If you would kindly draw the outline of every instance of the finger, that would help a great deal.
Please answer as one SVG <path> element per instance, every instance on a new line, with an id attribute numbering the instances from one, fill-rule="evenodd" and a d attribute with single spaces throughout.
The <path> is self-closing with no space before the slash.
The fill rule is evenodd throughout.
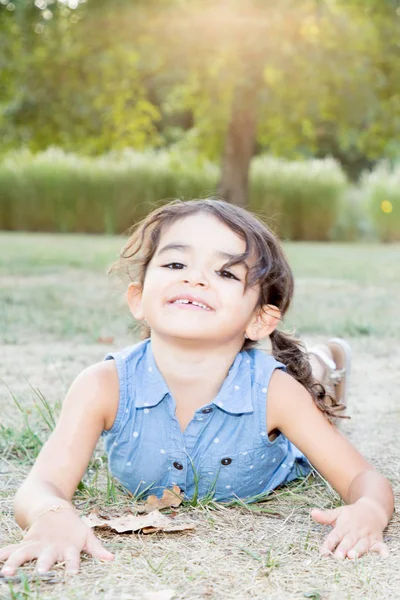
<path id="1" fill-rule="evenodd" d="M 359 540 L 358 540 L 354 546 L 350 549 L 347 552 L 347 554 L 348 558 L 353 560 L 358 558 L 364 554 L 367 553 L 370 546 L 370 542 L 367 538 L 363 538 Z"/>
<path id="2" fill-rule="evenodd" d="M 27 562 L 37 557 L 39 548 L 37 543 L 21 547 L 20 547 L 12 553 L 8 559 L 3 567 L 2 571 L 2 575 L 6 576 L 10 576 L 14 575 L 18 567 Z"/>
<path id="3" fill-rule="evenodd" d="M 387 558 L 389 555 L 389 550 L 387 546 L 384 542 L 380 541 L 376 542 L 375 542 L 370 546 L 369 551 L 371 552 L 375 552 L 377 553 L 384 558 Z"/>
<path id="4" fill-rule="evenodd" d="M 6 561 L 12 553 L 20 544 L 12 544 L 2 548 L 0 551 L 0 562 Z"/>
<path id="5" fill-rule="evenodd" d="M 354 534 L 348 533 L 350 534 L 345 535 L 337 546 L 335 551 L 334 556 L 339 559 L 343 559 L 347 556 L 347 552 L 354 547 L 356 543 L 361 542 Z"/>
<path id="6" fill-rule="evenodd" d="M 318 509 L 311 509 L 311 515 L 314 520 L 321 524 L 330 525 L 334 524 L 336 520 L 340 513 L 340 507 L 335 509 L 324 510 Z"/>
<path id="7" fill-rule="evenodd" d="M 79 572 L 80 558 L 80 551 L 75 547 L 71 546 L 65 550 L 64 554 L 65 566 L 65 570 L 67 574 L 76 574 Z"/>
<path id="8" fill-rule="evenodd" d="M 344 534 L 340 532 L 335 529 L 333 529 L 325 539 L 321 547 L 321 554 L 326 555 L 332 554 L 335 549 L 342 540 Z"/>
<path id="9" fill-rule="evenodd" d="M 43 549 L 39 556 L 37 561 L 36 570 L 39 574 L 43 574 L 48 572 L 55 563 L 57 562 L 58 554 L 57 548 L 53 546 L 48 546 Z"/>
<path id="10" fill-rule="evenodd" d="M 103 545 L 99 539 L 90 531 L 84 550 L 90 554 L 95 558 L 102 560 L 113 560 L 115 555 L 105 549 Z"/>

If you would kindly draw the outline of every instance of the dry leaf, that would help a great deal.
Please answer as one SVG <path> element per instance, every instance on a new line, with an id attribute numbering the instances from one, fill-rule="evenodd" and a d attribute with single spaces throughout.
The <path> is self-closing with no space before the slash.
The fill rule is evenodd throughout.
<path id="1" fill-rule="evenodd" d="M 168 532 L 181 531 L 194 529 L 194 525 L 189 523 L 185 524 L 178 524 L 172 523 L 168 517 L 162 514 L 157 510 L 153 510 L 152 513 L 136 516 L 130 514 L 112 519 L 105 520 L 100 518 L 94 513 L 82 517 L 83 522 L 90 527 L 109 527 L 119 533 L 123 533 L 129 531 L 135 532 L 141 530 L 145 533 L 153 533 L 159 531 L 164 531 Z"/>
<path id="2" fill-rule="evenodd" d="M 150 534 L 155 533 L 161 530 L 159 528 L 151 527 L 146 527 L 142 529 L 142 533 L 145 534 Z"/>
<path id="3" fill-rule="evenodd" d="M 167 590 L 163 590 L 155 592 L 149 592 L 144 594 L 143 599 L 144 600 L 172 600 L 172 599 L 176 594 L 175 590 L 169 589 L 165 589 Z"/>
<path id="4" fill-rule="evenodd" d="M 88 526 L 92 528 L 92 527 L 101 526 L 107 526 L 108 522 L 108 521 L 101 518 L 100 518 L 96 512 L 92 512 L 87 516 L 83 516 L 81 517 L 84 523 Z"/>
<path id="5" fill-rule="evenodd" d="M 155 510 L 161 510 L 167 508 L 175 508 L 179 507 L 182 502 L 183 498 L 183 493 L 177 485 L 174 485 L 172 490 L 166 489 L 163 492 L 161 499 L 154 495 L 150 495 L 147 499 L 144 508 L 145 512 L 149 513 Z"/>
<path id="6" fill-rule="evenodd" d="M 90 527 L 102 527 L 106 526 L 111 528 L 120 533 L 128 531 L 137 531 L 147 527 L 162 528 L 168 526 L 170 522 L 169 519 L 158 511 L 154 511 L 150 514 L 136 516 L 128 514 L 117 518 L 105 520 L 101 519 L 95 514 L 91 513 L 88 517 L 83 517 L 84 522 Z"/>

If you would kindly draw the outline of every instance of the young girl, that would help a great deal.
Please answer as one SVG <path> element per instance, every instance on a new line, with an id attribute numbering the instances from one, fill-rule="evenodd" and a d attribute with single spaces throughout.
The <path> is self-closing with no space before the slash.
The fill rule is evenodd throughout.
<path id="1" fill-rule="evenodd" d="M 99 559 L 109 560 L 113 557 L 78 516 L 70 502 L 100 435 L 104 435 L 111 473 L 132 493 L 160 493 L 177 484 L 189 498 L 198 490 L 200 497 L 212 493 L 216 500 L 255 497 L 309 472 L 310 462 L 340 494 L 348 505 L 332 510 L 312 510 L 315 521 L 333 526 L 323 545 L 322 552 L 352 559 L 369 551 L 388 553 L 381 535 L 393 512 L 393 496 L 389 483 L 357 451 L 328 419 L 343 407 L 344 393 L 343 367 L 348 363 L 345 345 L 338 339 L 316 350 L 312 360 L 317 378 L 330 386 L 330 397 L 315 382 L 308 360 L 296 342 L 276 328 L 287 310 L 293 293 L 293 276 L 277 239 L 258 219 L 242 209 L 214 199 L 184 202 L 175 201 L 153 212 L 135 229 L 122 252 L 117 269 L 131 279 L 126 298 L 134 318 L 145 323 L 149 338 L 130 348 L 108 355 L 106 360 L 83 371 L 73 383 L 65 400 L 60 420 L 15 499 L 15 516 L 20 526 L 28 530 L 22 542 L 1 549 L 2 575 L 11 575 L 25 562 L 37 558 L 37 572 L 47 572 L 56 561 L 65 561 L 67 572 L 78 572 L 81 550 Z M 253 348 L 258 341 L 269 338 L 273 355 Z"/>

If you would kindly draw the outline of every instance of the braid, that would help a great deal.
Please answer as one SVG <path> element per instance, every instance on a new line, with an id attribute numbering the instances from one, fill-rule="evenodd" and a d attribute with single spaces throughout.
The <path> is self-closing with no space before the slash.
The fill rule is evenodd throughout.
<path id="1" fill-rule="evenodd" d="M 344 405 L 331 396 L 327 394 L 323 385 L 319 383 L 313 378 L 311 366 L 305 349 L 302 343 L 289 335 L 275 329 L 270 336 L 273 356 L 286 366 L 288 374 L 295 378 L 301 384 L 302 384 L 311 395 L 315 403 L 321 412 L 331 421 L 337 418 L 346 418 L 338 413 L 344 409 Z M 328 397 L 330 400 L 330 406 L 324 400 Z"/>

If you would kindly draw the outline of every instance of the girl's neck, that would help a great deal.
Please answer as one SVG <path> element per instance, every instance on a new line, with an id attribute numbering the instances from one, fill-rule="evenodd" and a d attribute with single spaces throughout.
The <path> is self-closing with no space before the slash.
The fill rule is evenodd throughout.
<path id="1" fill-rule="evenodd" d="M 177 405 L 185 405 L 195 409 L 212 402 L 218 393 L 240 348 L 237 341 L 231 344 L 224 342 L 224 346 L 207 346 L 199 347 L 198 343 L 193 346 L 189 343 L 182 343 L 182 340 L 171 341 L 152 334 L 152 349 L 155 361 L 160 372 L 164 378 Z"/>

